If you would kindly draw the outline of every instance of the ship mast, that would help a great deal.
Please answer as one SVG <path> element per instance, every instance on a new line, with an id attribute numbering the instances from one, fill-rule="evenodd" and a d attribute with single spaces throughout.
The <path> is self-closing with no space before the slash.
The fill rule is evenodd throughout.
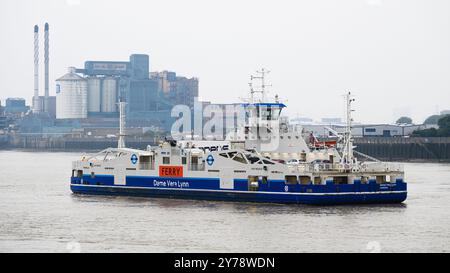
<path id="1" fill-rule="evenodd" d="M 118 148 L 126 148 L 125 143 L 125 136 L 126 138 L 125 129 L 126 124 L 125 107 L 126 103 L 122 101 L 121 101 L 118 103 L 119 107 L 119 114 L 120 116 L 119 123 L 120 128 L 119 133 Z"/>
<path id="2" fill-rule="evenodd" d="M 272 85 L 267 85 L 265 81 L 265 76 L 271 72 L 269 71 L 264 68 L 260 70 L 255 72 L 260 76 L 255 76 L 251 75 L 251 81 L 253 81 L 249 84 L 251 88 L 251 102 L 249 103 L 255 103 L 254 94 L 255 93 L 261 93 L 261 97 L 259 102 L 266 102 L 267 97 L 266 96 L 267 90 L 266 92 L 266 87 L 270 87 Z M 261 80 L 261 84 L 256 90 L 254 89 L 253 80 L 256 80 L 254 79 Z"/>
<path id="3" fill-rule="evenodd" d="M 347 122 L 346 131 L 344 135 L 344 144 L 343 153 L 341 161 L 341 163 L 354 163 L 353 145 L 352 128 L 352 124 L 353 120 L 352 115 L 353 110 L 351 105 L 355 100 L 351 94 L 351 92 L 350 92 L 345 95 L 346 101 L 346 114 Z"/>

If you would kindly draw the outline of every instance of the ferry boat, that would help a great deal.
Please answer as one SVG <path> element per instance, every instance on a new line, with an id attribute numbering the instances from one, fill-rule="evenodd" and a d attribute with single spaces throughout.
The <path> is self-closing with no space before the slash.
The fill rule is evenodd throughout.
<path id="1" fill-rule="evenodd" d="M 162 141 L 160 145 L 142 150 L 125 148 L 125 126 L 124 103 L 119 103 L 120 113 L 120 132 L 118 148 L 110 148 L 90 156 L 84 156 L 81 160 L 73 162 L 71 182 L 71 190 L 76 194 L 111 195 L 119 195 L 162 198 L 181 198 L 209 200 L 321 205 L 402 203 L 407 199 L 407 185 L 404 179 L 404 172 L 401 165 L 382 162 L 355 151 L 351 131 L 352 126 L 351 105 L 354 100 L 349 92 L 346 96 L 347 106 L 347 129 L 343 135 L 338 135 L 338 141 L 319 141 L 309 133 L 282 120 L 281 112 L 287 106 L 277 98 L 273 100 L 267 99 L 264 77 L 267 71 L 261 70 L 259 76 L 251 79 L 259 79 L 263 82 L 257 91 L 251 84 L 251 98 L 242 105 L 246 116 L 244 124 L 229 134 L 224 141 L 210 141 L 190 139 Z M 360 154 L 367 161 L 359 161 L 355 154 Z M 271 142 L 276 142 L 276 149 L 272 148 Z"/>

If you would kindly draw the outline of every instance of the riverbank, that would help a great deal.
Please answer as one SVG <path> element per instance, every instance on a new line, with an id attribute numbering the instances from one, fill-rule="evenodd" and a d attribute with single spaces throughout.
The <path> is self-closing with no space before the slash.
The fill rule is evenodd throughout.
<path id="1" fill-rule="evenodd" d="M 434 137 L 430 138 L 416 137 L 407 138 L 385 137 L 366 137 L 362 138 L 356 138 L 354 143 L 357 151 L 382 160 L 389 161 L 429 162 L 450 162 L 450 137 Z"/>

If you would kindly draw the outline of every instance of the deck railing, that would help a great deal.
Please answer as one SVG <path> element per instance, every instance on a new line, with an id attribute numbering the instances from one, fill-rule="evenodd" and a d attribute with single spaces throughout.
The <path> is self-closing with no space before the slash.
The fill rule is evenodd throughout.
<path id="1" fill-rule="evenodd" d="M 380 162 L 372 162 L 368 163 L 357 164 L 325 163 L 319 163 L 313 164 L 309 163 L 304 163 L 297 166 L 296 167 L 299 172 L 348 172 L 352 171 L 361 172 L 403 172 L 403 165 L 399 164 L 388 163 Z"/>

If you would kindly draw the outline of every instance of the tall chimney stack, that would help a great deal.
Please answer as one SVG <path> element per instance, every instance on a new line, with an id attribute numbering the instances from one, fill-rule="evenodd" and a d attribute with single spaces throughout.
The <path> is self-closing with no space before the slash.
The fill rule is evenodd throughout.
<path id="1" fill-rule="evenodd" d="M 49 25 L 47 22 L 45 25 L 45 29 L 44 40 L 45 38 L 44 45 L 44 52 L 45 72 L 45 91 L 44 108 L 44 112 L 48 113 L 49 111 Z"/>
<path id="2" fill-rule="evenodd" d="M 38 113 L 42 110 L 41 109 L 39 98 L 39 28 L 36 24 L 34 27 L 34 88 L 33 107 L 33 111 L 34 113 Z"/>

